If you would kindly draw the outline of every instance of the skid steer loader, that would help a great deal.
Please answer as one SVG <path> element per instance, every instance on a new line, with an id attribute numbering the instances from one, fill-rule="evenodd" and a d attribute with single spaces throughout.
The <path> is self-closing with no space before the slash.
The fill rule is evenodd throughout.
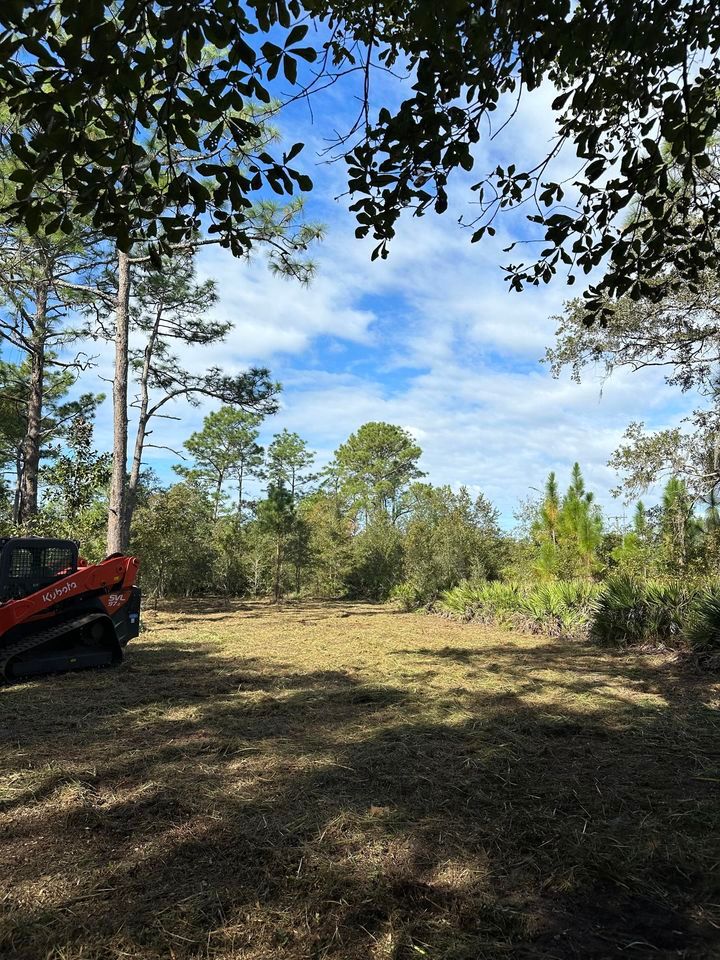
<path id="1" fill-rule="evenodd" d="M 0 539 L 0 680 L 13 681 L 34 675 L 121 663 L 124 645 L 139 634 L 140 590 L 134 583 L 138 572 L 138 560 L 118 553 L 93 566 L 78 557 L 78 546 L 74 541 L 29 537 Z"/>

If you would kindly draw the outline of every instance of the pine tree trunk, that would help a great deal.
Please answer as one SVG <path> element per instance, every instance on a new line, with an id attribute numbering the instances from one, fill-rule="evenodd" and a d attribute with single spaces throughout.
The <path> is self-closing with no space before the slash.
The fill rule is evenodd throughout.
<path id="1" fill-rule="evenodd" d="M 18 525 L 20 514 L 20 494 L 21 490 L 23 473 L 22 456 L 22 448 L 18 447 L 16 450 L 15 464 L 16 470 L 16 482 L 13 500 L 13 510 L 12 514 L 13 524 Z"/>
<path id="2" fill-rule="evenodd" d="M 219 512 L 219 507 L 222 491 L 222 487 L 224 479 L 224 475 L 220 472 L 217 483 L 214 500 L 213 521 L 217 521 Z"/>
<path id="3" fill-rule="evenodd" d="M 282 560 L 281 541 L 279 536 L 276 543 L 275 573 L 274 594 L 274 601 L 279 603 L 281 588 L 281 570 Z"/>
<path id="4" fill-rule="evenodd" d="M 127 529 L 127 539 L 129 539 L 129 533 L 137 500 L 145 438 L 147 434 L 147 417 L 141 408 L 135 441 L 133 457 L 126 495 L 125 516 L 125 525 Z"/>
<path id="5" fill-rule="evenodd" d="M 22 443 L 22 473 L 18 512 L 18 523 L 27 527 L 36 515 L 38 506 L 38 483 L 43 407 L 43 399 L 47 326 L 47 309 L 48 289 L 46 284 L 42 284 L 37 290 L 36 297 L 35 327 L 32 338 L 31 369 L 27 413 L 27 422 L 26 433 Z"/>
<path id="6" fill-rule="evenodd" d="M 113 459 L 109 503 L 107 554 L 126 551 L 129 538 L 127 500 L 128 395 L 130 267 L 128 254 L 118 250 L 117 268 L 118 272 L 115 347 L 115 367 L 113 383 Z"/>
<path id="7" fill-rule="evenodd" d="M 144 353 L 143 364 L 140 380 L 140 406 L 138 416 L 138 424 L 134 447 L 133 458 L 129 477 L 124 518 L 124 523 L 128 540 L 137 499 L 145 440 L 148 434 L 148 424 L 150 419 L 149 408 L 149 383 L 152 366 L 152 361 L 159 333 L 160 325 L 162 319 L 163 303 L 158 308 L 153 326 Z"/>

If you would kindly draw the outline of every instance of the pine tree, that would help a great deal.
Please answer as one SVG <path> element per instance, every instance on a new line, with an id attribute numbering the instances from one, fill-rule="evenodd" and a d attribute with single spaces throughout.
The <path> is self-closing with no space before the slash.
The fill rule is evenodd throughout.
<path id="1" fill-rule="evenodd" d="M 38 510 L 38 483 L 48 406 L 52 401 L 52 383 L 65 382 L 69 388 L 91 361 L 80 345 L 81 332 L 71 324 L 72 312 L 87 301 L 86 286 L 99 270 L 105 252 L 95 231 L 80 217 L 71 238 L 64 233 L 49 233 L 42 227 L 32 234 L 22 225 L 7 221 L 0 224 L 0 344 L 6 344 L 22 356 L 22 383 L 13 395 L 22 399 L 23 436 L 19 447 L 17 496 L 14 521 L 23 526 L 31 525 Z M 7 141 L 4 134 L 0 146 L 0 203 L 13 190 L 8 178 Z M 18 134 L 0 109 L 0 121 L 6 133 Z M 53 193 L 53 184 L 45 184 L 40 192 L 46 195 Z"/>
<path id="2" fill-rule="evenodd" d="M 612 550 L 610 556 L 621 571 L 635 577 L 645 578 L 649 575 L 652 557 L 652 546 L 651 541 L 653 532 L 647 511 L 642 501 L 637 502 L 633 517 L 632 529 L 626 532 L 622 539 L 621 543 Z"/>
<path id="3" fill-rule="evenodd" d="M 272 484 L 286 486 L 295 502 L 303 489 L 316 478 L 307 471 L 314 464 L 315 454 L 309 448 L 308 443 L 297 434 L 284 429 L 281 433 L 275 435 L 267 450 L 267 476 Z"/>
<path id="4" fill-rule="evenodd" d="M 358 514 L 362 514 L 365 524 L 380 513 L 386 514 L 395 525 L 407 510 L 407 493 L 411 482 L 423 476 L 418 464 L 422 451 L 408 432 L 399 426 L 383 422 L 370 422 L 363 425 L 342 444 L 335 453 L 335 464 L 343 493 Z"/>
<path id="5" fill-rule="evenodd" d="M 569 561 L 567 574 L 581 573 L 590 578 L 593 573 L 598 549 L 602 541 L 603 524 L 599 509 L 595 506 L 593 492 L 586 491 L 584 479 L 578 462 L 573 465 L 570 486 L 562 502 L 560 524 Z M 573 570 L 572 557 L 573 553 L 577 556 L 578 566 Z"/>
<path id="6" fill-rule="evenodd" d="M 560 504 L 558 487 L 555 473 L 551 471 L 546 482 L 545 495 L 541 509 L 541 513 L 546 533 L 553 544 L 557 544 L 557 529 L 560 510 Z"/>
<path id="7" fill-rule="evenodd" d="M 237 375 L 226 374 L 217 367 L 209 367 L 204 373 L 194 374 L 184 367 L 177 352 L 178 348 L 206 346 L 224 340 L 233 325 L 213 317 L 212 308 L 218 300 L 213 280 L 199 281 L 196 275 L 195 257 L 190 250 L 165 258 L 161 272 L 147 264 L 138 265 L 133 276 L 133 298 L 130 304 L 129 328 L 134 346 L 126 348 L 130 371 L 137 384 L 137 394 L 133 401 L 138 417 L 131 467 L 125 488 L 121 536 L 123 543 L 127 543 L 137 496 L 144 455 L 153 420 L 167 414 L 167 404 L 174 406 L 182 402 L 197 405 L 200 399 L 207 398 L 234 405 L 262 414 L 274 412 L 279 385 L 272 382 L 266 369 L 254 368 Z M 118 533 L 112 529 L 108 535 L 114 540 Z M 113 490 L 116 495 L 119 488 L 114 483 Z M 113 500 L 111 512 L 118 508 Z"/>
<path id="8" fill-rule="evenodd" d="M 176 472 L 188 479 L 198 483 L 208 491 L 214 504 L 214 514 L 216 518 L 224 495 L 224 488 L 227 481 L 234 480 L 238 483 L 238 514 L 242 512 L 244 485 L 248 478 L 263 476 L 264 450 L 257 442 L 259 435 L 258 426 L 262 420 L 262 415 L 241 409 L 225 406 L 205 417 L 202 429 L 194 434 L 183 444 L 195 463 L 193 467 L 175 466 Z"/>
<path id="9" fill-rule="evenodd" d="M 550 472 L 546 481 L 543 500 L 540 505 L 537 518 L 531 527 L 531 535 L 538 545 L 534 567 L 541 579 L 553 579 L 558 576 L 560 563 L 558 542 L 560 517 L 560 501 L 557 480 L 554 472 Z"/>
<path id="10" fill-rule="evenodd" d="M 283 586 L 283 569 L 289 537 L 293 530 L 296 520 L 296 515 L 294 499 L 290 491 L 281 485 L 271 484 L 267 492 L 267 498 L 258 504 L 257 513 L 257 522 L 259 529 L 270 535 L 273 541 L 274 549 L 273 598 L 276 603 L 281 599 Z"/>
<path id="11" fill-rule="evenodd" d="M 555 474 L 551 472 L 546 483 L 544 497 L 537 511 L 537 518 L 531 529 L 531 533 L 537 545 L 534 567 L 537 574 L 543 579 L 568 578 L 579 576 L 591 577 L 596 571 L 598 551 L 602 541 L 603 529 L 602 517 L 599 509 L 594 502 L 594 495 L 586 489 L 584 479 L 579 464 L 575 463 L 572 468 L 571 479 L 567 492 L 560 502 Z"/>
<path id="12" fill-rule="evenodd" d="M 702 533 L 702 525 L 694 514 L 694 505 L 684 481 L 677 477 L 670 477 L 663 491 L 661 509 L 660 529 L 665 560 L 670 572 L 680 575 L 686 574 L 690 563 L 697 553 Z"/>

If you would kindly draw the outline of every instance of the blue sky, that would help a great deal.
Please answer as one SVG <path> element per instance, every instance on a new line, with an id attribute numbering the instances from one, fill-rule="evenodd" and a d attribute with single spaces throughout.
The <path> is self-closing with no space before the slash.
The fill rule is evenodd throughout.
<path id="1" fill-rule="evenodd" d="M 215 312 L 235 325 L 226 342 L 181 357 L 195 371 L 216 363 L 231 373 L 251 364 L 267 365 L 284 386 L 280 413 L 265 423 L 263 441 L 285 427 L 306 437 L 322 465 L 349 433 L 368 420 L 382 419 L 410 429 L 424 450 L 422 466 L 431 481 L 483 492 L 499 507 L 506 526 L 511 527 L 518 500 L 542 485 L 549 470 L 555 470 L 564 484 L 574 460 L 581 462 L 588 482 L 611 517 L 623 514 L 623 504 L 608 495 L 618 479 L 606 464 L 630 420 L 643 420 L 653 428 L 676 423 L 690 407 L 689 399 L 666 387 L 657 371 L 640 374 L 621 372 L 605 383 L 598 372 L 589 371 L 579 386 L 565 377 L 554 381 L 540 359 L 553 337 L 553 317 L 571 293 L 561 278 L 542 289 L 508 293 L 499 265 L 509 259 L 501 250 L 511 239 L 527 239 L 526 225 L 518 216 L 504 223 L 495 238 L 474 246 L 456 220 L 469 209 L 468 178 L 454 191 L 452 207 L 445 215 L 403 220 L 388 261 L 370 262 L 371 244 L 356 240 L 347 198 L 335 200 L 343 191 L 344 164 L 328 164 L 322 154 L 327 133 L 350 116 L 338 91 L 314 104 L 315 123 L 302 107 L 279 122 L 290 142 L 301 140 L 308 144 L 302 160 L 316 183 L 305 208 L 308 219 L 325 223 L 326 239 L 316 248 L 317 278 L 307 289 L 271 275 L 260 256 L 248 264 L 217 248 L 205 248 L 198 262 L 202 275 L 216 278 L 220 300 Z M 552 130 L 548 106 L 554 91 L 542 89 L 526 99 L 502 145 L 480 143 L 477 154 L 478 171 L 510 158 L 530 161 L 548 143 Z M 153 441 L 177 449 L 213 406 L 206 404 L 198 408 L 178 407 L 173 412 L 179 419 L 157 423 Z M 178 458 L 167 450 L 148 450 L 147 462 L 167 481 Z M 97 445 L 110 447 L 110 402 L 98 414 Z M 109 375 L 107 355 L 95 375 Z M 563 172 L 574 169 L 571 156 Z"/>

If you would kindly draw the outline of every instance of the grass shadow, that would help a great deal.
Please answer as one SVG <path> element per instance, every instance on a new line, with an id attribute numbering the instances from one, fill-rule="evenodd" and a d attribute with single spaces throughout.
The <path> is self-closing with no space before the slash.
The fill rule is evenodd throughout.
<path id="1" fill-rule="evenodd" d="M 4 690 L 0 702 L 2 736 L 0 877 L 4 878 L 0 952 L 13 960 L 139 958 L 313 958 L 409 960 L 424 956 L 446 960 L 514 957 L 541 960 L 622 956 L 705 960 L 718 955 L 718 726 L 712 678 L 699 678 L 668 658 L 621 657 L 530 637 L 505 644 L 483 633 L 465 634 L 411 618 L 362 620 L 362 629 L 333 621 L 333 635 L 314 635 L 319 654 L 310 666 L 301 644 L 292 659 L 281 636 L 272 650 L 263 635 L 251 646 L 247 611 L 237 623 L 238 642 L 176 641 L 174 632 L 139 643 L 120 670 L 53 678 Z M 422 629 L 426 641 L 409 648 L 407 637 Z M 445 665 L 428 676 L 427 662 Z"/>

